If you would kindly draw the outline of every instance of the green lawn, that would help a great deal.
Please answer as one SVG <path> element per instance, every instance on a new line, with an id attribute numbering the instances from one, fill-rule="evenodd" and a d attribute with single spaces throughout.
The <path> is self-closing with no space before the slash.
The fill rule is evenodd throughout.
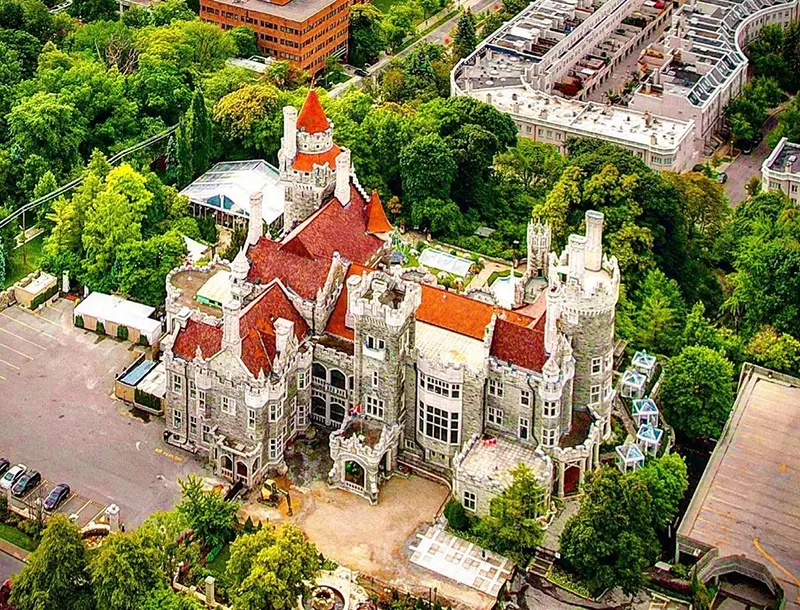
<path id="1" fill-rule="evenodd" d="M 396 4 L 400 4 L 406 0 L 372 0 L 372 4 L 378 8 L 382 13 L 386 14 L 391 7 Z"/>
<path id="2" fill-rule="evenodd" d="M 10 265 L 7 265 L 7 269 L 5 287 L 9 286 L 38 268 L 42 257 L 42 248 L 45 235 L 41 235 L 22 246 L 13 250 L 10 260 Z"/>
<path id="3" fill-rule="evenodd" d="M 230 548 L 228 544 L 225 544 L 221 551 L 217 555 L 212 562 L 207 563 L 206 567 L 217 574 L 224 575 L 227 563 L 230 558 Z"/>
<path id="4" fill-rule="evenodd" d="M 31 552 L 37 548 L 38 544 L 35 540 L 19 530 L 17 528 L 4 523 L 0 523 L 0 538 L 17 546 L 23 549 Z"/>

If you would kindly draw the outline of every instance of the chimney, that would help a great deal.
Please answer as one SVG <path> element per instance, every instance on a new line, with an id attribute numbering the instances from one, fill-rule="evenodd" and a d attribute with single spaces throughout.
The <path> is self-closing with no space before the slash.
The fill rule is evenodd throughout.
<path id="1" fill-rule="evenodd" d="M 602 259 L 602 239 L 604 215 L 600 212 L 592 210 L 588 210 L 585 215 L 586 227 L 586 243 L 585 266 L 588 271 L 600 271 Z"/>
<path id="2" fill-rule="evenodd" d="M 222 349 L 230 348 L 236 356 L 241 356 L 240 320 L 239 320 L 241 304 L 239 300 L 233 298 L 223 303 L 223 326 Z"/>
<path id="3" fill-rule="evenodd" d="M 290 106 L 283 107 L 283 140 L 282 145 L 284 158 L 288 160 L 293 160 L 296 154 L 297 144 L 297 140 L 296 136 L 297 130 L 297 122 L 298 112 L 294 107 Z"/>
<path id="4" fill-rule="evenodd" d="M 275 336 L 276 352 L 279 354 L 283 354 L 289 342 L 294 327 L 294 323 L 283 318 L 278 318 L 272 323 L 275 331 Z"/>
<path id="5" fill-rule="evenodd" d="M 652 83 L 655 85 L 660 85 L 661 83 L 661 69 L 657 67 L 653 70 L 652 77 Z"/>
<path id="6" fill-rule="evenodd" d="M 263 193 L 259 191 L 250 195 L 250 205 L 247 243 L 250 245 L 256 244 L 263 235 Z"/>
<path id="7" fill-rule="evenodd" d="M 336 158 L 336 180 L 334 196 L 336 197 L 343 207 L 349 205 L 351 196 L 350 189 L 350 168 L 351 154 L 348 149 L 342 148 L 340 153 Z"/>
<path id="8" fill-rule="evenodd" d="M 583 279 L 585 268 L 585 252 L 587 240 L 586 237 L 573 234 L 568 238 L 569 256 L 569 277 L 578 280 Z"/>

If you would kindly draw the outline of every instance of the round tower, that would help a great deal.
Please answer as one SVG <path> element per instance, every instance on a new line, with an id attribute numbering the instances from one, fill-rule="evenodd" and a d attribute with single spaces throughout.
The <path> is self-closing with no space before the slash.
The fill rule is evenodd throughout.
<path id="1" fill-rule="evenodd" d="M 556 349 L 559 335 L 563 334 L 570 340 L 575 366 L 572 401 L 574 408 L 587 407 L 604 422 L 604 437 L 610 433 L 610 415 L 613 398 L 612 372 L 613 364 L 615 310 L 618 298 L 620 275 L 616 258 L 603 258 L 602 249 L 603 213 L 589 210 L 586 214 L 586 236 L 571 235 L 566 248 L 560 257 L 550 256 L 550 263 L 545 334 L 546 350 L 551 353 Z"/>

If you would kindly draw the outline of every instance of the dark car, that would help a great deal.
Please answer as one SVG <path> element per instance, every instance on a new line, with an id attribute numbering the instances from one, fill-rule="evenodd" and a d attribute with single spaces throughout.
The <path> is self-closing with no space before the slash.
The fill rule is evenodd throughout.
<path id="1" fill-rule="evenodd" d="M 12 488 L 11 493 L 16 497 L 21 498 L 26 495 L 41 483 L 41 474 L 37 471 L 33 470 L 29 470 L 16 482 Z"/>
<path id="2" fill-rule="evenodd" d="M 54 511 L 67 499 L 70 493 L 70 487 L 66 484 L 62 483 L 54 487 L 43 503 L 44 509 L 48 511 Z"/>
<path id="3" fill-rule="evenodd" d="M 10 463 L 6 458 L 0 458 L 0 476 L 2 476 L 9 468 L 11 464 Z"/>
<path id="4" fill-rule="evenodd" d="M 728 175 L 724 172 L 719 172 L 716 177 L 717 182 L 721 184 L 725 184 L 726 183 L 728 179 Z"/>
<path id="5" fill-rule="evenodd" d="M 360 77 L 366 77 L 369 75 L 367 71 L 365 69 L 361 68 L 355 68 L 354 71 L 355 75 L 359 76 Z"/>

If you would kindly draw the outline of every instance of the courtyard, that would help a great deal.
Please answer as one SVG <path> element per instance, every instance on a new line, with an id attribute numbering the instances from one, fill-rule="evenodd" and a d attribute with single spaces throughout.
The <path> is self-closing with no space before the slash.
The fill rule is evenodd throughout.
<path id="1" fill-rule="evenodd" d="M 44 480 L 69 483 L 73 492 L 100 506 L 116 503 L 121 509 L 120 518 L 130 526 L 137 526 L 152 512 L 169 509 L 181 498 L 177 477 L 185 478 L 189 473 L 206 474 L 203 465 L 190 454 L 169 447 L 163 442 L 161 421 L 135 414 L 123 403 L 113 398 L 114 377 L 139 355 L 141 348 L 76 328 L 72 324 L 72 301 L 61 299 L 35 313 L 17 306 L 0 311 L 0 422 L 0 455 L 14 463 L 21 462 L 41 472 Z"/>

